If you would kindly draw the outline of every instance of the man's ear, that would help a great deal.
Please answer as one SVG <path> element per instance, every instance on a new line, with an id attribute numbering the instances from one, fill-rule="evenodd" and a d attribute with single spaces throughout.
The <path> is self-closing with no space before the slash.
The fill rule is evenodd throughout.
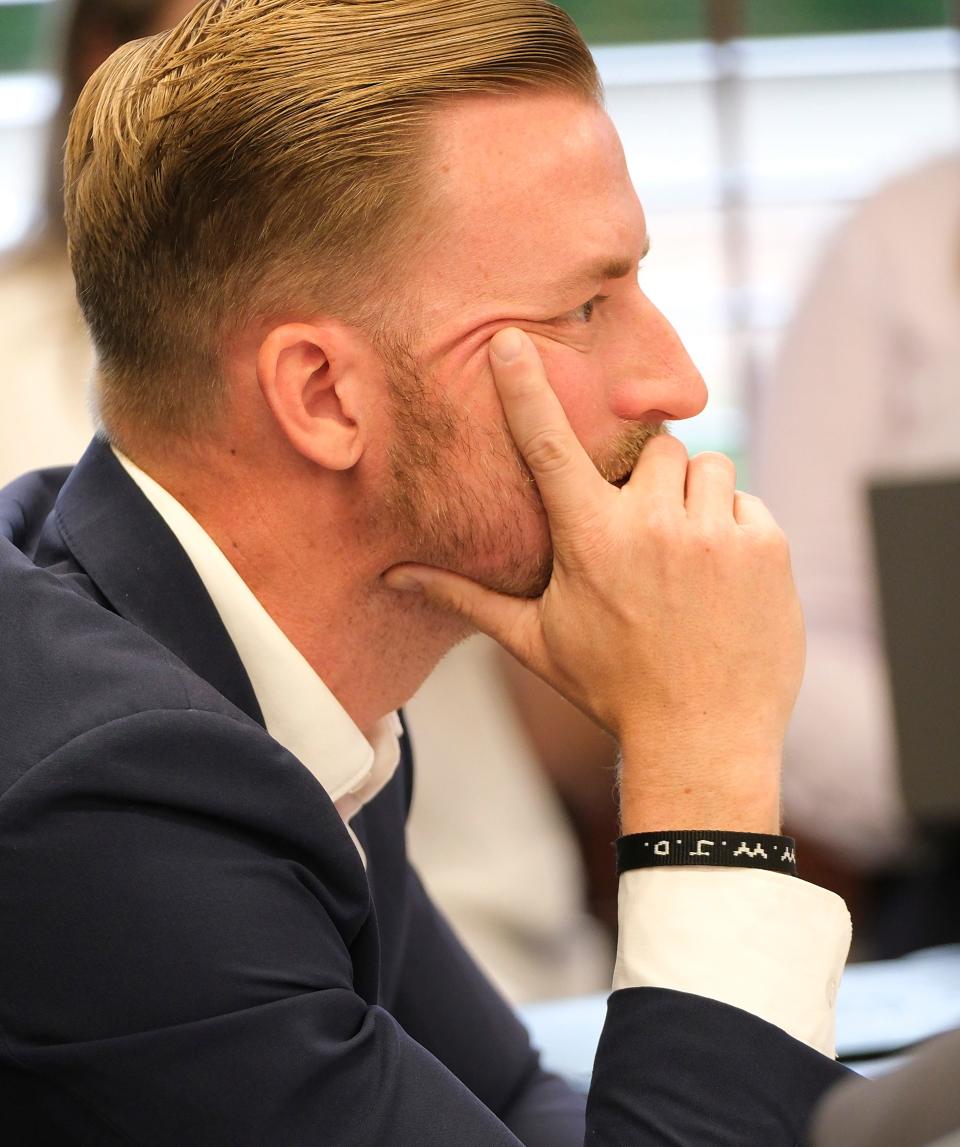
<path id="1" fill-rule="evenodd" d="M 286 438 L 300 454 L 319 465 L 332 470 L 348 470 L 358 462 L 363 452 L 365 441 L 357 386 L 360 348 L 355 346 L 357 335 L 346 327 L 334 321 L 316 323 L 288 323 L 272 328 L 260 344 L 257 355 L 257 376 L 260 389 L 268 406 Z"/>

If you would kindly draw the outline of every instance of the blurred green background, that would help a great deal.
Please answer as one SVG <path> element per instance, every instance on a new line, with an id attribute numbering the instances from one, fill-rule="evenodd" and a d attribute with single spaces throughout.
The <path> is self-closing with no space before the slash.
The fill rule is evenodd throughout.
<path id="1" fill-rule="evenodd" d="M 42 63 L 42 47 L 50 13 L 48 4 L 17 3 L 0 5 L 0 71 L 22 70 Z"/>
<path id="2" fill-rule="evenodd" d="M 756 36 L 794 35 L 935 26 L 945 23 L 949 4 L 941 0 L 781 0 L 745 0 L 733 7 L 742 9 L 745 33 Z M 638 41 L 703 39 L 706 35 L 708 3 L 703 0 L 560 0 L 561 4 L 576 20 L 588 41 L 599 44 Z"/>
<path id="3" fill-rule="evenodd" d="M 790 35 L 936 26 L 945 23 L 950 0 L 763 0 L 742 0 L 745 33 L 757 36 Z M 702 39 L 706 36 L 708 0 L 561 0 L 561 5 L 571 13 L 591 44 Z M 7 3 L 0 1 L 0 71 L 15 71 L 48 65 L 46 54 L 47 34 L 56 13 L 56 5 L 48 3 Z"/>

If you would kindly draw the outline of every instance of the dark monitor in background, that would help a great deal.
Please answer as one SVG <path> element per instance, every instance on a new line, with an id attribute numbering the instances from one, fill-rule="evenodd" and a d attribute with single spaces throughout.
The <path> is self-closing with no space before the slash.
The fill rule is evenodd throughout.
<path id="1" fill-rule="evenodd" d="M 869 498 L 880 609 L 890 675 L 902 787 L 908 810 L 919 823 L 934 826 L 960 826 L 960 473 L 948 476 L 884 479 L 871 484 Z"/>
<path id="2" fill-rule="evenodd" d="M 829 1091 L 814 1119 L 811 1147 L 960 1147 L 960 1093 L 955 1085 L 960 1068 L 960 1030 L 931 1042 L 900 1069 L 875 1081 L 852 1079 Z"/>

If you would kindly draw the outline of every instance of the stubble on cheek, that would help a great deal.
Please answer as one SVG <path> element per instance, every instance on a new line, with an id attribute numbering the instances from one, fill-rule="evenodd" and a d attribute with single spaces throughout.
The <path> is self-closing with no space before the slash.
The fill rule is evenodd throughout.
<path id="1" fill-rule="evenodd" d="M 420 561 L 465 574 L 502 593 L 531 598 L 542 596 L 552 578 L 553 554 L 546 512 L 534 478 L 504 423 L 481 428 L 470 423 L 437 387 L 430 385 L 410 361 L 391 373 L 390 387 L 396 433 L 389 453 L 390 487 L 383 495 L 383 528 L 399 535 L 404 553 L 400 560 Z M 628 477 L 648 440 L 669 430 L 663 425 L 630 424 L 610 443 L 592 453 L 593 462 L 604 479 L 615 483 Z"/>
<path id="2" fill-rule="evenodd" d="M 490 478 L 486 486 L 491 498 L 502 497 L 502 506 L 517 506 L 512 529 L 503 521 L 500 538 L 490 537 L 487 542 L 492 547 L 499 544 L 504 563 L 491 587 L 516 596 L 538 598 L 545 592 L 552 578 L 554 559 L 547 514 L 534 477 L 506 428 L 497 426 L 490 434 L 489 447 L 482 456 L 489 461 Z M 609 482 L 619 484 L 628 478 L 647 443 L 653 438 L 671 432 L 665 424 L 629 424 L 613 442 L 592 453 L 591 459 L 601 476 Z M 503 476 L 507 468 L 512 476 L 505 489 Z"/>
<path id="3" fill-rule="evenodd" d="M 457 411 L 442 394 L 429 391 L 420 378 L 408 376 L 393 385 L 395 437 L 389 452 L 390 488 L 384 492 L 383 527 L 399 537 L 403 558 L 461 572 L 500 592 L 521 596 L 538 596 L 549 582 L 552 560 L 545 512 L 533 479 L 504 426 L 478 427 Z"/>

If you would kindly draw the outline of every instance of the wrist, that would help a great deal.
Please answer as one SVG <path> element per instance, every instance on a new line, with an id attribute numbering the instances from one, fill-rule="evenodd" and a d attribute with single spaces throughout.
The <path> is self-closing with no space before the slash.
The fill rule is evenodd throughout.
<path id="1" fill-rule="evenodd" d="M 657 832 L 666 829 L 695 830 L 703 824 L 730 824 L 741 832 L 779 835 L 782 827 L 779 802 L 774 810 L 763 808 L 748 808 L 743 805 L 705 802 L 694 807 L 678 802 L 636 807 L 621 802 L 620 822 L 622 835 Z"/>
<path id="2" fill-rule="evenodd" d="M 633 761 L 624 756 L 620 767 L 620 804 L 621 828 L 624 835 L 671 829 L 693 830 L 706 825 L 724 825 L 746 832 L 777 835 L 781 828 L 780 753 L 753 760 L 710 760 L 698 763 L 697 768 L 681 769 L 675 760 L 659 769 L 645 756 L 642 771 L 632 768 Z"/>

